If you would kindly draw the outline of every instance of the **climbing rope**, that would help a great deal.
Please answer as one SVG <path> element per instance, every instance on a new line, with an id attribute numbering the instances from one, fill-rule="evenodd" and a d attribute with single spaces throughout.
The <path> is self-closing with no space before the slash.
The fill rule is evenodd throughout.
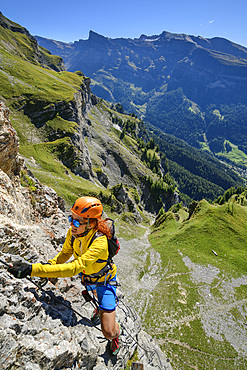
<path id="1" fill-rule="evenodd" d="M 139 343 L 137 339 L 132 336 L 128 331 L 125 326 L 121 323 L 121 325 L 126 332 L 127 334 L 136 344 L 138 346 L 146 353 L 148 360 L 148 364 L 152 364 L 155 356 L 158 358 L 160 365 L 156 364 L 157 365 L 153 366 L 159 369 L 162 370 L 164 369 L 161 358 L 160 357 L 158 353 L 154 350 L 148 350 Z M 121 298 L 121 304 L 123 304 L 124 308 L 127 312 L 132 313 L 132 319 L 134 322 L 139 321 L 138 318 L 138 317 L 135 311 L 131 306 L 127 306 Z M 122 309 L 124 312 L 124 309 L 119 304 L 119 309 Z M 123 343 L 127 345 L 131 343 L 126 343 Z M 138 322 L 138 325 L 140 325 L 140 322 Z M 151 355 L 151 360 L 150 358 Z"/>

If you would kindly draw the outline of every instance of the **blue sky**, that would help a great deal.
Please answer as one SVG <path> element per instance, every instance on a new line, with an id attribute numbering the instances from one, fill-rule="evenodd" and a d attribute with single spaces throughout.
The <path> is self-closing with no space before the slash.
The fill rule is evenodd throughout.
<path id="1" fill-rule="evenodd" d="M 247 47 L 247 0 L 153 0 L 127 0 L 121 1 L 115 0 L 10 0 L 0 0 L 0 10 L 6 17 L 28 29 L 31 34 L 66 42 L 71 42 L 81 39 L 87 39 L 90 29 L 104 36 L 112 38 L 122 37 L 127 38 L 138 38 L 142 33 L 149 36 L 159 34 L 164 31 L 175 33 L 182 33 L 209 38 L 216 37 L 223 37 Z"/>

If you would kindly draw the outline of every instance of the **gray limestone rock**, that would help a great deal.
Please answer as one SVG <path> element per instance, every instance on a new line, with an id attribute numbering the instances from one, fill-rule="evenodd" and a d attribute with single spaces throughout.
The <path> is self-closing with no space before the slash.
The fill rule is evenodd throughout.
<path id="1" fill-rule="evenodd" d="M 16 132 L 11 123 L 9 119 L 9 109 L 5 106 L 3 102 L 0 102 L 0 168 L 10 176 L 18 174 L 21 166 L 23 162 L 20 158 L 19 153 L 19 139 Z"/>
<path id="2" fill-rule="evenodd" d="M 85 303 L 82 297 L 82 287 L 79 277 L 59 279 L 55 286 L 50 282 L 41 291 L 28 279 L 19 280 L 12 277 L 1 263 L 0 274 L 0 344 L 1 353 L 0 367 L 5 370 L 12 368 L 19 369 L 96 369 L 100 370 L 109 369 L 123 369 L 134 352 L 138 348 L 140 360 L 147 369 L 171 369 L 166 361 L 166 356 L 148 335 L 142 331 L 140 319 L 135 310 L 122 298 L 119 303 L 117 310 L 117 320 L 121 324 L 122 332 L 121 336 L 123 345 L 117 357 L 110 357 L 107 349 L 109 344 L 102 334 L 100 327 L 94 328 L 83 317 L 90 319 L 93 308 L 89 303 Z M 4 210 L 0 215 L 1 220 L 0 229 L 1 240 L 0 245 L 0 259 L 8 262 L 16 260 L 29 259 L 33 262 L 38 261 L 45 261 L 50 257 L 54 256 L 61 247 L 60 243 L 66 233 L 68 225 L 65 216 L 61 217 L 61 209 L 54 204 L 55 194 L 45 187 L 40 187 L 41 194 L 48 194 L 40 197 L 40 203 L 45 202 L 45 209 L 53 208 L 53 213 L 44 213 L 44 208 L 40 207 L 36 208 L 40 213 L 39 222 L 33 221 L 28 212 L 24 213 L 20 223 L 18 223 L 17 211 L 9 216 Z M 1 184 L 0 191 L 4 203 L 20 209 L 29 205 L 21 192 L 21 188 L 10 186 L 5 188 Z M 118 296 L 123 297 L 123 293 L 118 289 Z M 8 175 L 1 173 L 4 179 Z M 33 279 L 36 284 L 40 279 Z M 48 296 L 43 290 L 50 292 Z"/>
<path id="3" fill-rule="evenodd" d="M 68 278 L 59 279 L 54 284 L 49 281 L 44 288 L 38 288 L 39 278 L 24 279 L 18 280 L 8 273 L 4 264 L 0 261 L 0 368 L 4 370 L 11 369 L 33 370 L 76 369 L 112 370 L 123 369 L 137 348 L 141 363 L 148 369 L 171 369 L 168 365 L 165 355 L 154 341 L 141 328 L 140 319 L 136 312 L 125 299 L 121 298 L 117 310 L 117 320 L 121 326 L 122 347 L 117 357 L 111 357 L 108 352 L 109 341 L 104 338 L 99 326 L 95 327 L 89 322 L 93 309 L 90 303 L 86 303 L 81 295 L 83 289 L 79 276 Z M 35 187 L 31 197 L 30 188 L 21 186 L 19 176 L 15 174 L 18 161 L 18 139 L 9 140 L 5 151 L 0 151 L 0 260 L 9 263 L 13 261 L 46 262 L 60 251 L 69 225 L 64 212 L 64 203 L 51 188 L 41 185 L 29 171 L 28 175 Z M 13 155 L 9 159 L 9 171 L 4 166 L 5 154 L 11 151 Z M 0 107 L 0 120 L 7 117 L 5 113 L 1 116 L 1 105 Z M 118 289 L 118 296 L 123 297 L 123 293 Z"/>

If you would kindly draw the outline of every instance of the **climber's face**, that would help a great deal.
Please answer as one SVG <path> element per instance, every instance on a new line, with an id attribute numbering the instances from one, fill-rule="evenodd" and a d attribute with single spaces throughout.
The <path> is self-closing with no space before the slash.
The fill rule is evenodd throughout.
<path id="1" fill-rule="evenodd" d="M 73 215 L 69 216 L 69 221 L 71 225 L 72 229 L 72 234 L 76 235 L 77 234 L 81 234 L 84 232 L 85 232 L 89 225 L 88 223 L 88 219 L 87 219 L 72 212 L 72 214 Z"/>

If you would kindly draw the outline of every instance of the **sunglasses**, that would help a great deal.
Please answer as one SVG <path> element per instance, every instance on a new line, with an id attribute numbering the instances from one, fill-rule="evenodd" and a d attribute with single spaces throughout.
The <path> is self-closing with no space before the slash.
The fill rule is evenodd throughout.
<path id="1" fill-rule="evenodd" d="M 68 217 L 70 223 L 73 222 L 73 225 L 77 228 L 82 225 L 87 225 L 87 222 L 81 223 L 77 220 L 73 219 L 71 215 L 69 216 Z"/>

